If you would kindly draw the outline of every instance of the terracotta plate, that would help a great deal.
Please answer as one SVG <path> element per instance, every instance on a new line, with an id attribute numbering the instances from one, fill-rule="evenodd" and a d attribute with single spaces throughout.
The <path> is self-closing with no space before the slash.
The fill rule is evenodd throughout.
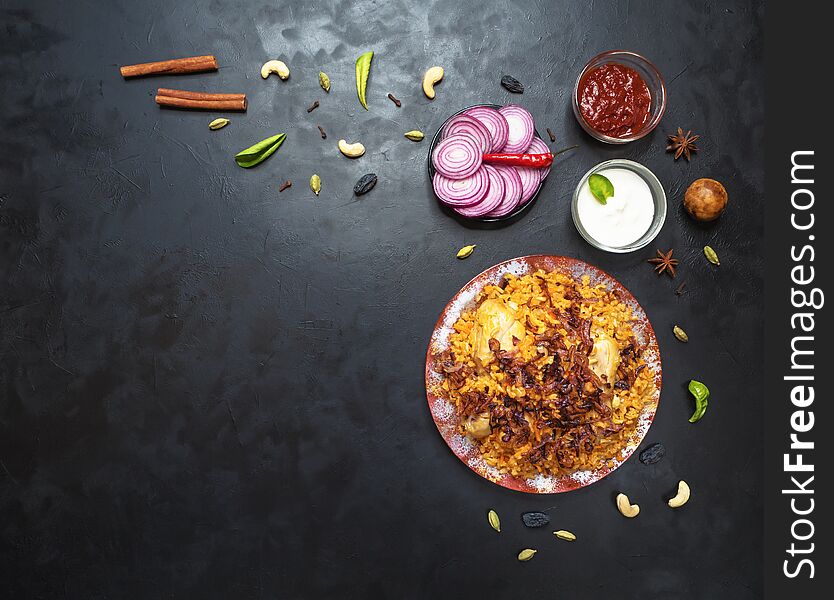
<path id="1" fill-rule="evenodd" d="M 558 493 L 570 491 L 598 481 L 614 470 L 628 458 L 640 444 L 652 423 L 659 402 L 661 385 L 661 360 L 657 340 L 647 315 L 628 290 L 607 273 L 580 260 L 561 256 L 533 255 L 505 261 L 482 272 L 463 287 L 452 299 L 444 309 L 431 336 L 427 353 L 425 375 L 428 404 L 438 430 L 454 454 L 475 472 L 492 482 L 510 489 L 531 493 Z M 642 410 L 637 428 L 627 440 L 620 456 L 612 457 L 613 464 L 593 471 L 579 471 L 560 476 L 538 476 L 532 479 L 522 479 L 500 473 L 481 458 L 475 445 L 458 431 L 459 420 L 454 407 L 445 397 L 441 385 L 443 378 L 434 372 L 433 356 L 447 347 L 453 326 L 464 310 L 474 306 L 474 298 L 487 284 L 498 284 L 506 273 L 520 276 L 539 269 L 549 272 L 559 272 L 578 278 L 588 274 L 592 285 L 602 283 L 607 289 L 618 291 L 622 300 L 631 306 L 635 319 L 633 326 L 638 341 L 646 347 L 643 357 L 656 374 L 656 392 Z"/>

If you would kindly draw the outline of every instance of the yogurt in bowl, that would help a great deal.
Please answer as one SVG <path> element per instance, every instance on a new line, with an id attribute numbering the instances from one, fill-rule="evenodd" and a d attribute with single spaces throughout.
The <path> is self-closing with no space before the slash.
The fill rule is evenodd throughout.
<path id="1" fill-rule="evenodd" d="M 614 159 L 596 165 L 582 177 L 573 195 L 572 214 L 575 226 L 584 239 L 597 248 L 616 253 L 630 252 L 646 246 L 657 236 L 665 220 L 666 214 L 666 197 L 662 186 L 656 176 L 644 166 L 636 162 L 623 159 Z M 591 193 L 589 179 L 594 173 L 606 177 L 613 185 L 614 193 L 603 204 Z"/>

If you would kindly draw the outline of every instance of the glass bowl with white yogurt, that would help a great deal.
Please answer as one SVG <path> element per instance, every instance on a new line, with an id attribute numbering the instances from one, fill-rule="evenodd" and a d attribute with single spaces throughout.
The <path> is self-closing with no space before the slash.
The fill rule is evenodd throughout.
<path id="1" fill-rule="evenodd" d="M 596 165 L 582 177 L 573 195 L 572 204 L 572 215 L 575 226 L 582 237 L 594 247 L 614 253 L 626 253 L 645 247 L 658 235 L 665 221 L 667 209 L 666 196 L 662 185 L 655 175 L 642 164 L 624 159 L 612 159 Z M 603 175 L 613 184 L 614 194 L 603 205 L 590 191 L 589 178 L 595 174 Z"/>

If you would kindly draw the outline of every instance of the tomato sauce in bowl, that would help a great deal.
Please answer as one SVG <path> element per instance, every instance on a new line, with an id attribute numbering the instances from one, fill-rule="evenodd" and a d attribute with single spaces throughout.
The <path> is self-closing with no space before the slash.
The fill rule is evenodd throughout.
<path id="1" fill-rule="evenodd" d="M 578 104 L 581 115 L 590 127 L 607 136 L 620 139 L 632 137 L 640 132 L 650 120 L 652 96 L 647 84 L 637 71 L 625 65 L 614 63 L 607 63 L 596 67 L 587 72 L 580 82 Z"/>
<path id="2" fill-rule="evenodd" d="M 579 125 L 590 135 L 600 141 L 611 144 L 623 144 L 642 138 L 654 130 L 664 114 L 666 105 L 666 89 L 660 72 L 648 59 L 636 53 L 622 50 L 614 50 L 602 53 L 592 58 L 579 73 L 573 90 L 572 107 Z"/>

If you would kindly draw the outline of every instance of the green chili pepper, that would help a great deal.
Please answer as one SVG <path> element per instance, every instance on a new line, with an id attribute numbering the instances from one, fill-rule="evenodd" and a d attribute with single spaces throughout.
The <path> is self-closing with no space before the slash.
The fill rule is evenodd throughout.
<path id="1" fill-rule="evenodd" d="M 356 81 L 357 92 L 360 102 L 365 109 L 369 110 L 366 101 L 366 89 L 372 60 L 374 55 L 374 51 L 370 51 L 363 54 L 357 58 L 355 65 Z"/>
<path id="2" fill-rule="evenodd" d="M 691 380 L 688 385 L 688 389 L 695 399 L 695 411 L 689 419 L 689 423 L 694 423 L 701 419 L 705 413 L 708 405 L 708 400 L 710 393 L 706 385 L 696 380 Z"/>
<path id="3" fill-rule="evenodd" d="M 265 160 L 275 152 L 281 145 L 286 137 L 286 133 L 281 133 L 261 141 L 235 155 L 235 161 L 240 167 L 249 168 L 256 166 Z"/>

